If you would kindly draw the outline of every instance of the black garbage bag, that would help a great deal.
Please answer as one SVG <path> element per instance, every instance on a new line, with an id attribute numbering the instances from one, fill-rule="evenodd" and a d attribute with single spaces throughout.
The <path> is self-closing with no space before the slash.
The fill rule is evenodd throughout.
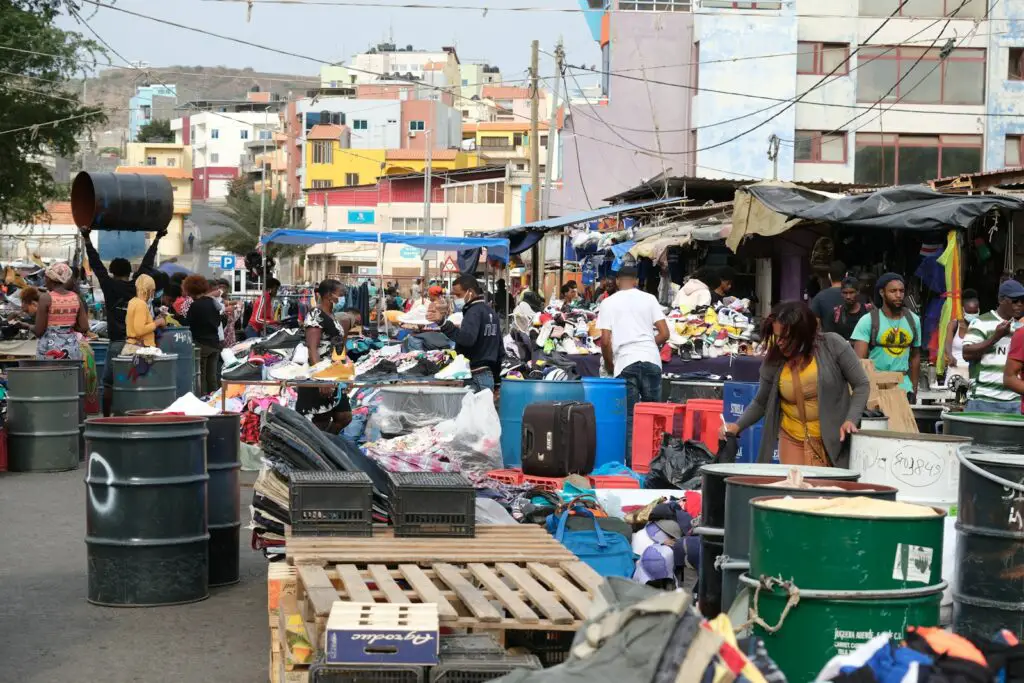
<path id="1" fill-rule="evenodd" d="M 665 434 L 658 454 L 651 463 L 645 483 L 645 489 L 664 489 L 675 488 L 683 490 L 699 489 L 701 484 L 700 470 L 702 466 L 716 461 L 715 455 L 701 442 L 693 441 L 685 441 L 669 434 Z"/>
<path id="2" fill-rule="evenodd" d="M 738 439 L 734 434 L 728 434 L 725 439 L 720 439 L 715 463 L 733 463 L 737 460 L 739 448 Z M 756 453 L 753 455 L 756 457 Z"/>

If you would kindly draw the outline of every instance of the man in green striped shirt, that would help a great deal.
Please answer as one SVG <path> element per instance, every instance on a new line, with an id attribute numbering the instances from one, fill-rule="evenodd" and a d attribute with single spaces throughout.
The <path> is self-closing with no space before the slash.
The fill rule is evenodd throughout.
<path id="1" fill-rule="evenodd" d="M 1024 286 L 1012 279 L 1004 282 L 999 287 L 997 308 L 982 315 L 971 323 L 964 339 L 963 356 L 969 362 L 972 385 L 972 393 L 966 409 L 971 412 L 1018 413 L 1020 409 L 1020 400 L 1017 394 L 1003 385 L 1003 376 L 1012 334 L 1021 324 L 1017 321 L 1024 313 Z"/>

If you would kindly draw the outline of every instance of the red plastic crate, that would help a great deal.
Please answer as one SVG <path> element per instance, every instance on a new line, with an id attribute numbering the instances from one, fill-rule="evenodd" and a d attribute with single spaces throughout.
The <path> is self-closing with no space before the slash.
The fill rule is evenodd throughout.
<path id="1" fill-rule="evenodd" d="M 681 434 L 685 405 L 666 403 L 638 403 L 634 406 L 632 445 L 632 461 L 631 468 L 642 475 L 649 471 L 651 462 L 659 451 L 664 433 Z"/>
<path id="2" fill-rule="evenodd" d="M 640 483 L 637 479 L 627 475 L 600 475 L 596 476 L 592 475 L 589 478 L 594 489 L 612 489 L 616 488 L 623 489 L 637 489 L 641 488 Z"/>
<path id="3" fill-rule="evenodd" d="M 525 475 L 522 476 L 522 483 L 528 485 L 545 490 L 557 492 L 562 490 L 564 485 L 564 478 L 551 478 Z"/>
<path id="4" fill-rule="evenodd" d="M 720 400 L 708 399 L 691 399 L 685 404 L 686 408 L 683 426 L 683 440 L 697 440 L 705 444 L 712 453 L 717 453 L 720 429 L 723 422 L 724 401 Z"/>
<path id="5" fill-rule="evenodd" d="M 524 476 L 521 470 L 510 469 L 491 470 L 487 475 L 489 478 L 502 483 L 513 485 L 519 485 L 523 483 Z"/>

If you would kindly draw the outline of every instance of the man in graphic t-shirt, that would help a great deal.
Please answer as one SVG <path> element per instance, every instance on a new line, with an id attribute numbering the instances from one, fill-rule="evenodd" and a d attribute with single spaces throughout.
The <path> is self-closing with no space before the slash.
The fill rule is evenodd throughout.
<path id="1" fill-rule="evenodd" d="M 903 277 L 895 273 L 886 273 L 879 278 L 876 288 L 881 300 L 881 307 L 871 310 L 858 321 L 851 337 L 855 350 L 860 358 L 870 358 L 878 372 L 898 372 L 904 375 L 900 385 L 908 394 L 908 399 L 913 405 L 915 401 L 920 369 L 921 328 L 918 316 L 904 307 L 905 286 Z"/>
<path id="2" fill-rule="evenodd" d="M 1018 320 L 1024 312 L 1024 286 L 1012 279 L 1004 282 L 999 287 L 997 308 L 982 315 L 971 323 L 964 338 L 963 357 L 969 363 L 971 382 L 971 396 L 966 407 L 969 412 L 1014 413 L 1019 411 L 1018 393 L 1004 385 L 1004 378 L 1011 342 L 1011 336 L 1019 325 Z"/>

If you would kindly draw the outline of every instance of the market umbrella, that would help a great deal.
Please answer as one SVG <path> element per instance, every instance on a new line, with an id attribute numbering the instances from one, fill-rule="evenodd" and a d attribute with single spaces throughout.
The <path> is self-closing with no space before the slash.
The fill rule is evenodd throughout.
<path id="1" fill-rule="evenodd" d="M 191 275 L 193 271 L 190 270 L 173 261 L 168 261 L 161 264 L 158 268 L 158 270 L 165 273 L 170 276 L 180 273 L 187 275 Z"/>

